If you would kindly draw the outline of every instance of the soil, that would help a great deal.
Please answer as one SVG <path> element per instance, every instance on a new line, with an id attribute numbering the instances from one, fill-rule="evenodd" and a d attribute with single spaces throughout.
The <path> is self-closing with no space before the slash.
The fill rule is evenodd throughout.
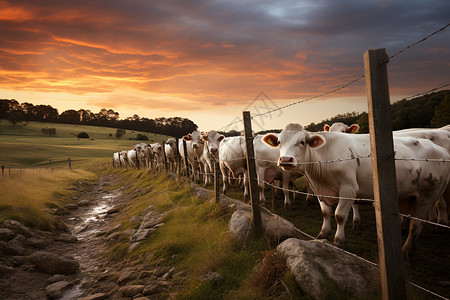
<path id="1" fill-rule="evenodd" d="M 62 254 L 74 257 L 80 265 L 80 270 L 77 274 L 64 276 L 64 279 L 72 283 L 72 287 L 66 291 L 61 299 L 79 299 L 86 296 L 101 292 L 105 293 L 105 298 L 112 299 L 121 299 L 118 285 L 110 280 L 105 280 L 109 274 L 120 271 L 118 266 L 111 265 L 102 254 L 111 246 L 111 242 L 108 243 L 106 234 L 99 234 L 107 232 L 117 224 L 115 220 L 117 213 L 126 202 L 128 197 L 123 193 L 124 187 L 111 191 L 109 187 L 115 183 L 117 179 L 114 175 L 100 175 L 98 183 L 86 191 L 81 191 L 77 199 L 77 203 L 84 202 L 89 204 L 72 208 L 65 217 L 65 223 L 72 234 L 78 241 L 72 242 L 60 241 L 67 233 L 58 234 L 53 237 L 51 243 L 46 247 L 45 251 Z M 0 299 L 47 299 L 45 289 L 54 275 L 38 271 L 31 265 L 25 263 L 13 271 L 6 280 L 2 278 L 0 282 Z"/>

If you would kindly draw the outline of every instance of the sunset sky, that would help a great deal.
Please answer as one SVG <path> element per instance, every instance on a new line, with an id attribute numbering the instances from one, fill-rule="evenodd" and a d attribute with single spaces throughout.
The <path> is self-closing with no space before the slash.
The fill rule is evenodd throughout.
<path id="1" fill-rule="evenodd" d="M 101 108 L 114 109 L 122 119 L 135 114 L 148 118 L 181 116 L 193 120 L 201 130 L 220 129 L 241 129 L 234 126 L 223 128 L 227 124 L 241 118 L 243 109 L 258 113 L 333 90 L 364 74 L 363 57 L 365 50 L 383 48 L 391 55 L 450 23 L 450 0 L 402 0 L 388 1 L 366 0 L 302 0 L 268 1 L 170 0 L 166 1 L 128 0 L 67 1 L 63 0 L 0 0 L 0 98 L 54 106 L 60 113 L 68 109 L 88 109 L 97 113 Z M 450 82 L 450 27 L 392 59 L 388 66 L 392 102 L 423 92 Z M 256 120 L 256 130 L 283 128 L 288 122 L 298 122 L 305 125 L 331 117 L 339 113 L 367 111 L 365 83 L 363 79 L 339 92 L 272 113 Z"/>

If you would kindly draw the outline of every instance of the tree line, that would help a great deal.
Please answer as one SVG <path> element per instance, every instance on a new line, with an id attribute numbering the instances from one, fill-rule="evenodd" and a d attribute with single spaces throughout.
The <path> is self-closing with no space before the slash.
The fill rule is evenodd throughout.
<path id="1" fill-rule="evenodd" d="M 391 104 L 391 108 L 392 124 L 393 130 L 398 130 L 410 128 L 438 128 L 450 124 L 450 90 L 445 90 L 428 94 L 408 100 L 405 99 Z M 325 124 L 330 124 L 337 122 L 341 122 L 348 125 L 357 123 L 360 127 L 358 133 L 368 133 L 369 129 L 367 112 L 358 113 L 352 111 L 351 113 L 339 114 L 329 119 L 324 120 L 319 123 L 312 123 L 304 127 L 309 131 L 322 131 Z"/>
<path id="2" fill-rule="evenodd" d="M 73 109 L 67 110 L 59 114 L 58 110 L 49 105 L 34 105 L 30 103 L 20 103 L 14 99 L 0 99 L 0 119 L 6 119 L 15 124 L 22 121 L 32 121 L 69 124 L 86 125 L 107 127 L 161 134 L 177 137 L 179 138 L 199 128 L 194 122 L 186 118 L 176 117 L 165 118 L 163 117 L 154 119 L 142 118 L 135 114 L 134 116 L 119 121 L 119 113 L 111 109 L 101 109 L 99 113 L 94 113 L 89 110 L 80 109 L 79 111 Z"/>

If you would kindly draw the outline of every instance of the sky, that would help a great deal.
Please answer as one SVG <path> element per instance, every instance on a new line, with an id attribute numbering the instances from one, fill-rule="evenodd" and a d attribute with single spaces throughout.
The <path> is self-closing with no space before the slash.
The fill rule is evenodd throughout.
<path id="1" fill-rule="evenodd" d="M 252 0 L 188 0 L 151 1 L 147 0 L 0 0 L 0 99 L 15 99 L 21 103 L 48 104 L 62 112 L 69 109 L 88 109 L 97 113 L 103 108 L 119 111 L 121 119 L 135 115 L 150 118 L 179 116 L 191 119 L 203 130 L 222 130 L 241 129 L 242 110 L 250 110 L 252 114 L 261 113 L 334 90 L 364 74 L 363 54 L 369 49 L 385 48 L 388 55 L 392 55 L 450 23 L 450 1 L 436 0 L 401 0 L 389 1 L 367 0 L 286 0 L 282 1 Z M 391 102 L 450 83 L 450 26 L 446 29 L 391 59 L 388 65 L 388 72 Z M 322 97 L 254 118 L 253 130 L 284 128 L 287 123 L 296 122 L 305 125 L 323 120 L 342 113 L 367 111 L 366 87 L 364 78 L 346 88 Z"/>

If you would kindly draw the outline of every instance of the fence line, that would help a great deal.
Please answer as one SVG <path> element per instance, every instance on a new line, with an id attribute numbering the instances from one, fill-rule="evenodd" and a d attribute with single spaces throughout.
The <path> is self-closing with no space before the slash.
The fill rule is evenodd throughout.
<path id="1" fill-rule="evenodd" d="M 407 214 L 398 213 L 398 215 L 404 217 L 426 223 L 433 225 L 442 227 L 448 229 L 450 229 L 450 226 L 443 224 L 438 223 L 430 221 L 429 221 L 415 217 L 411 216 L 410 214 L 406 215 Z"/>

